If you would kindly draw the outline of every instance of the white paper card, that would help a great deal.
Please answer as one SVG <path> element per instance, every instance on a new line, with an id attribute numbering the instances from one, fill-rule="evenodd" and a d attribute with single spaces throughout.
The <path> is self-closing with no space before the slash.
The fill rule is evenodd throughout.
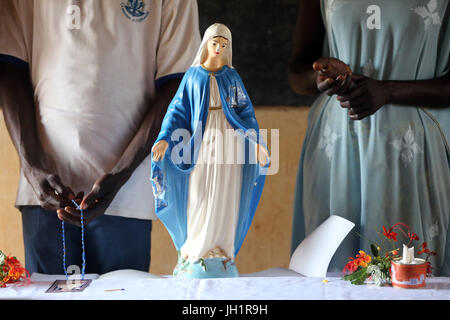
<path id="1" fill-rule="evenodd" d="M 354 226 L 355 224 L 339 216 L 332 215 L 325 221 L 301 242 L 294 252 L 291 258 L 289 269 L 293 270 L 307 277 L 326 277 L 327 269 L 330 262 L 335 252 L 341 243 Z"/>

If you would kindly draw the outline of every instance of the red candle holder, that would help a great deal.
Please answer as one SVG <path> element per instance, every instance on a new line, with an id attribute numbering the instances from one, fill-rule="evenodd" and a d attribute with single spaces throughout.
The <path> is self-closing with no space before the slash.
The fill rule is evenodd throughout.
<path id="1" fill-rule="evenodd" d="M 416 258 L 415 261 L 420 260 L 422 263 L 414 264 L 403 264 L 400 259 L 393 260 L 391 263 L 391 267 L 390 271 L 391 275 L 391 282 L 393 287 L 410 289 L 421 288 L 426 286 L 427 269 L 427 264 L 424 259 Z"/>

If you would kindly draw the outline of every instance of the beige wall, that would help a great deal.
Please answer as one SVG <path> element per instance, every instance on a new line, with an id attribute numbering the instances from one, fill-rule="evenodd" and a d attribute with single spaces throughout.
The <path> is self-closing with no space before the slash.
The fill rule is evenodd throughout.
<path id="1" fill-rule="evenodd" d="M 275 267 L 287 267 L 289 263 L 289 257 L 292 219 L 292 208 L 294 199 L 295 181 L 302 143 L 306 129 L 308 107 L 256 107 L 256 114 L 260 128 L 279 129 L 280 142 L 279 151 L 279 170 L 277 174 L 267 177 L 261 200 L 251 227 L 236 261 L 239 271 L 243 273 L 259 271 Z M 2 114 L 0 124 L 0 251 L 14 255 L 24 262 L 24 255 L 20 214 L 14 207 L 19 169 L 18 158 L 5 127 Z M 152 236 L 152 260 L 150 272 L 157 274 L 170 274 L 176 262 L 176 252 L 169 235 L 162 224 L 158 221 L 154 221 Z M 270 148 L 270 129 L 268 142 Z"/>

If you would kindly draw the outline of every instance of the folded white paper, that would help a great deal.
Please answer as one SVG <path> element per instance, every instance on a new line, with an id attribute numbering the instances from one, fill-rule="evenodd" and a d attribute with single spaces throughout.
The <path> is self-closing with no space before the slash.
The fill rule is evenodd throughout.
<path id="1" fill-rule="evenodd" d="M 402 263 L 405 264 L 412 264 L 415 259 L 414 254 L 414 247 L 410 248 L 409 248 L 404 244 L 403 243 L 403 248 Z"/>
<path id="2" fill-rule="evenodd" d="M 351 222 L 339 216 L 332 215 L 325 221 L 301 242 L 294 252 L 291 258 L 289 268 L 290 269 L 308 277 L 326 277 L 328 266 L 335 252 L 343 240 L 355 225 Z"/>

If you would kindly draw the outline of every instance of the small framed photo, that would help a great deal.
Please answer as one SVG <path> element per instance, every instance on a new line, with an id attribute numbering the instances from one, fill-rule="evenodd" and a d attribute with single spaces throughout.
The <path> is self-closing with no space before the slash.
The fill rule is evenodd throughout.
<path id="1" fill-rule="evenodd" d="M 77 279 L 78 280 L 58 280 L 54 281 L 50 287 L 46 292 L 47 293 L 52 293 L 73 292 L 82 292 L 92 281 L 92 279 L 85 280 L 81 280 Z"/>

